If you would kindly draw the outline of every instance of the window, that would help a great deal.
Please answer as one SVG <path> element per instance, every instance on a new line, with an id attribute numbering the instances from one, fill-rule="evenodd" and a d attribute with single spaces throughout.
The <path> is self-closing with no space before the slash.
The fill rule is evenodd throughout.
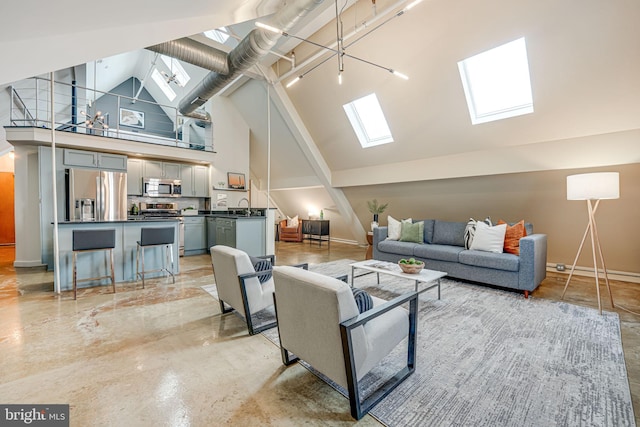
<path id="1" fill-rule="evenodd" d="M 516 40 L 466 59 L 458 63 L 459 70 L 471 118 L 472 123 L 477 124 L 507 118 L 534 112 L 533 105 L 525 39 L 521 38 Z"/>
<path id="2" fill-rule="evenodd" d="M 224 27 L 220 27 L 220 28 L 213 30 L 205 31 L 203 34 L 208 38 L 218 42 L 222 44 L 226 43 L 225 42 L 229 37 L 228 30 Z"/>
<path id="3" fill-rule="evenodd" d="M 152 77 L 155 82 L 160 88 L 170 101 L 174 101 L 176 94 L 169 85 L 166 80 L 158 70 L 155 67 L 152 73 Z"/>
<path id="4" fill-rule="evenodd" d="M 163 55 L 161 55 L 161 59 L 169 69 L 171 74 L 170 77 L 175 75 L 174 80 L 178 86 L 183 87 L 187 84 L 190 79 L 190 77 L 177 59 L 173 58 Z"/>
<path id="5" fill-rule="evenodd" d="M 356 100 L 344 105 L 343 107 L 348 117 L 362 147 L 366 148 L 387 143 L 393 142 L 393 138 L 375 93 L 373 93 L 362 98 Z"/>

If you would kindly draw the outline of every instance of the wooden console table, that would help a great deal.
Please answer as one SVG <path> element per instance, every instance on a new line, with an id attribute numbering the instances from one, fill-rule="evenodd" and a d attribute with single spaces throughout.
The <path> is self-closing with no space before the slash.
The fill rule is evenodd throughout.
<path id="1" fill-rule="evenodd" d="M 322 242 L 326 241 L 329 247 L 330 243 L 330 221 L 326 220 L 304 219 L 302 229 L 303 234 L 307 235 L 310 242 L 316 240 L 319 242 L 319 246 L 321 246 Z"/>

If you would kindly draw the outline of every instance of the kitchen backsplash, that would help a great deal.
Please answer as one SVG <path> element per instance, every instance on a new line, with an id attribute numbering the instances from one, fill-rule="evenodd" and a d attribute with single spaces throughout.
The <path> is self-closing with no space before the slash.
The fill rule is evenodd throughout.
<path id="1" fill-rule="evenodd" d="M 198 210 L 209 210 L 209 203 L 201 198 L 173 197 L 161 198 L 163 197 L 150 197 L 128 196 L 128 206 L 129 211 L 135 202 L 140 207 L 140 202 L 149 203 L 177 203 L 179 209 L 183 209 L 191 207 Z"/>

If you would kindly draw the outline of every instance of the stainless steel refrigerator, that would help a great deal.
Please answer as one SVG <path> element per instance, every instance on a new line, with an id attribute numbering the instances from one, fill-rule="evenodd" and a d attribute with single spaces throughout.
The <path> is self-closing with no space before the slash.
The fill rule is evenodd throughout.
<path id="1" fill-rule="evenodd" d="M 85 169 L 67 169 L 65 177 L 67 190 L 66 195 L 67 204 L 66 219 L 70 221 L 108 221 L 127 220 L 127 172 L 119 172 Z"/>

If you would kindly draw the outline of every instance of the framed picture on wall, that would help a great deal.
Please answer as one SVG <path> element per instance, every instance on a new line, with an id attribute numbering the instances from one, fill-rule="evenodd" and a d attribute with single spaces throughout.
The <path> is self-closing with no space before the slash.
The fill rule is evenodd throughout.
<path id="1" fill-rule="evenodd" d="M 119 113 L 119 124 L 121 125 L 140 128 L 145 128 L 145 113 L 143 112 L 128 109 L 124 108 L 120 108 Z"/>
<path id="2" fill-rule="evenodd" d="M 244 190 L 245 188 L 245 175 L 242 173 L 238 173 L 228 172 L 228 188 L 233 189 Z"/>

